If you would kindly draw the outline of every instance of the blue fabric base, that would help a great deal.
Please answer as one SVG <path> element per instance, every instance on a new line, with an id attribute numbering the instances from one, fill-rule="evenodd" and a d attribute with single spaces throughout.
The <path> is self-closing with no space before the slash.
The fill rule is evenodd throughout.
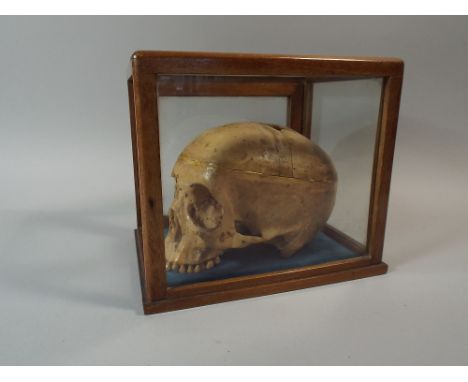
<path id="1" fill-rule="evenodd" d="M 276 249 L 270 246 L 252 246 L 247 248 L 227 251 L 222 255 L 220 264 L 211 269 L 196 273 L 180 273 L 172 271 L 167 272 L 167 280 L 168 286 L 172 287 L 199 282 L 223 279 L 239 276 L 257 274 L 312 265 L 359 256 L 359 254 L 350 250 L 323 233 L 321 231 L 312 242 L 292 256 L 288 258 L 281 257 Z"/>

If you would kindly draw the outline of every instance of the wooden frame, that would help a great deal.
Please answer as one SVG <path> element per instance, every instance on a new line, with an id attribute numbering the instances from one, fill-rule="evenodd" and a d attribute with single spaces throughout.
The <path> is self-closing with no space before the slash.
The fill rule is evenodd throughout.
<path id="1" fill-rule="evenodd" d="M 382 274 L 387 271 L 387 266 L 382 260 L 385 226 L 403 73 L 403 61 L 394 58 L 291 56 L 221 53 L 140 51 L 134 53 L 131 60 L 132 72 L 128 82 L 138 226 L 135 232 L 140 273 L 144 312 L 148 314 L 286 291 Z M 367 246 L 362 245 L 330 226 L 325 227 L 325 233 L 361 255 L 353 258 L 305 267 L 168 288 L 166 282 L 163 229 L 166 224 L 162 206 L 161 175 L 159 151 L 158 96 L 191 96 L 195 95 L 218 96 L 288 96 L 288 125 L 309 137 L 312 114 L 311 103 L 314 82 L 360 79 L 364 78 L 383 78 L 380 114 L 375 149 L 369 217 Z"/>
<path id="2" fill-rule="evenodd" d="M 189 76 L 191 75 L 177 76 L 159 75 L 157 78 L 157 88 L 158 96 L 248 96 L 252 97 L 257 96 L 268 96 L 287 97 L 288 101 L 288 125 L 292 128 L 301 132 L 303 124 L 303 115 L 304 91 L 303 93 L 304 80 L 300 78 L 280 78 L 256 77 L 252 76 L 246 77 L 220 76 Z"/>

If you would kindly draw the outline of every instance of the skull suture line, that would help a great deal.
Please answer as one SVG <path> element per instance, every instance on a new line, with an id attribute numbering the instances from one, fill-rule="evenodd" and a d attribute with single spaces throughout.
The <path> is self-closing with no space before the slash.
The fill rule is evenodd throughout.
<path id="1" fill-rule="evenodd" d="M 209 129 L 194 140 L 183 150 L 175 164 L 172 174 L 176 181 L 175 194 L 169 213 L 169 231 L 165 241 L 166 268 L 182 272 L 198 272 L 212 267 L 221 261 L 220 256 L 228 248 L 240 248 L 259 243 L 270 244 L 276 247 L 283 256 L 290 256 L 309 242 L 322 227 L 330 216 L 335 200 L 337 175 L 329 156 L 308 139 L 291 129 L 259 123 L 236 123 Z"/>

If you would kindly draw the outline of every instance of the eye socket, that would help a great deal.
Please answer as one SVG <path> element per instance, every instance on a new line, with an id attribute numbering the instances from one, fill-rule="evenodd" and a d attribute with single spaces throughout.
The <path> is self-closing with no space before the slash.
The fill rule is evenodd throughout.
<path id="1" fill-rule="evenodd" d="M 194 224 L 199 227 L 208 230 L 213 230 L 220 226 L 224 212 L 222 207 L 216 200 L 205 186 L 198 184 L 193 184 L 190 186 L 191 194 L 191 202 L 188 206 L 188 214 Z"/>

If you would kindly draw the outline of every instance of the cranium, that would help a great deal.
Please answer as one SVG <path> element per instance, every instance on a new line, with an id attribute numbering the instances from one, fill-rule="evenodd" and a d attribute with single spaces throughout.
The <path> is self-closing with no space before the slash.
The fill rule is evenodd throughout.
<path id="1" fill-rule="evenodd" d="M 309 242 L 324 225 L 331 213 L 334 204 L 336 191 L 336 172 L 327 154 L 305 137 L 291 129 L 259 123 L 236 123 L 209 129 L 192 141 L 180 154 L 171 174 L 176 180 L 174 200 L 169 211 L 169 231 L 165 241 L 166 269 L 182 272 L 197 272 L 212 267 L 221 261 L 220 256 L 226 249 L 240 248 L 259 243 L 270 244 L 276 247 L 283 256 L 290 256 Z"/>

